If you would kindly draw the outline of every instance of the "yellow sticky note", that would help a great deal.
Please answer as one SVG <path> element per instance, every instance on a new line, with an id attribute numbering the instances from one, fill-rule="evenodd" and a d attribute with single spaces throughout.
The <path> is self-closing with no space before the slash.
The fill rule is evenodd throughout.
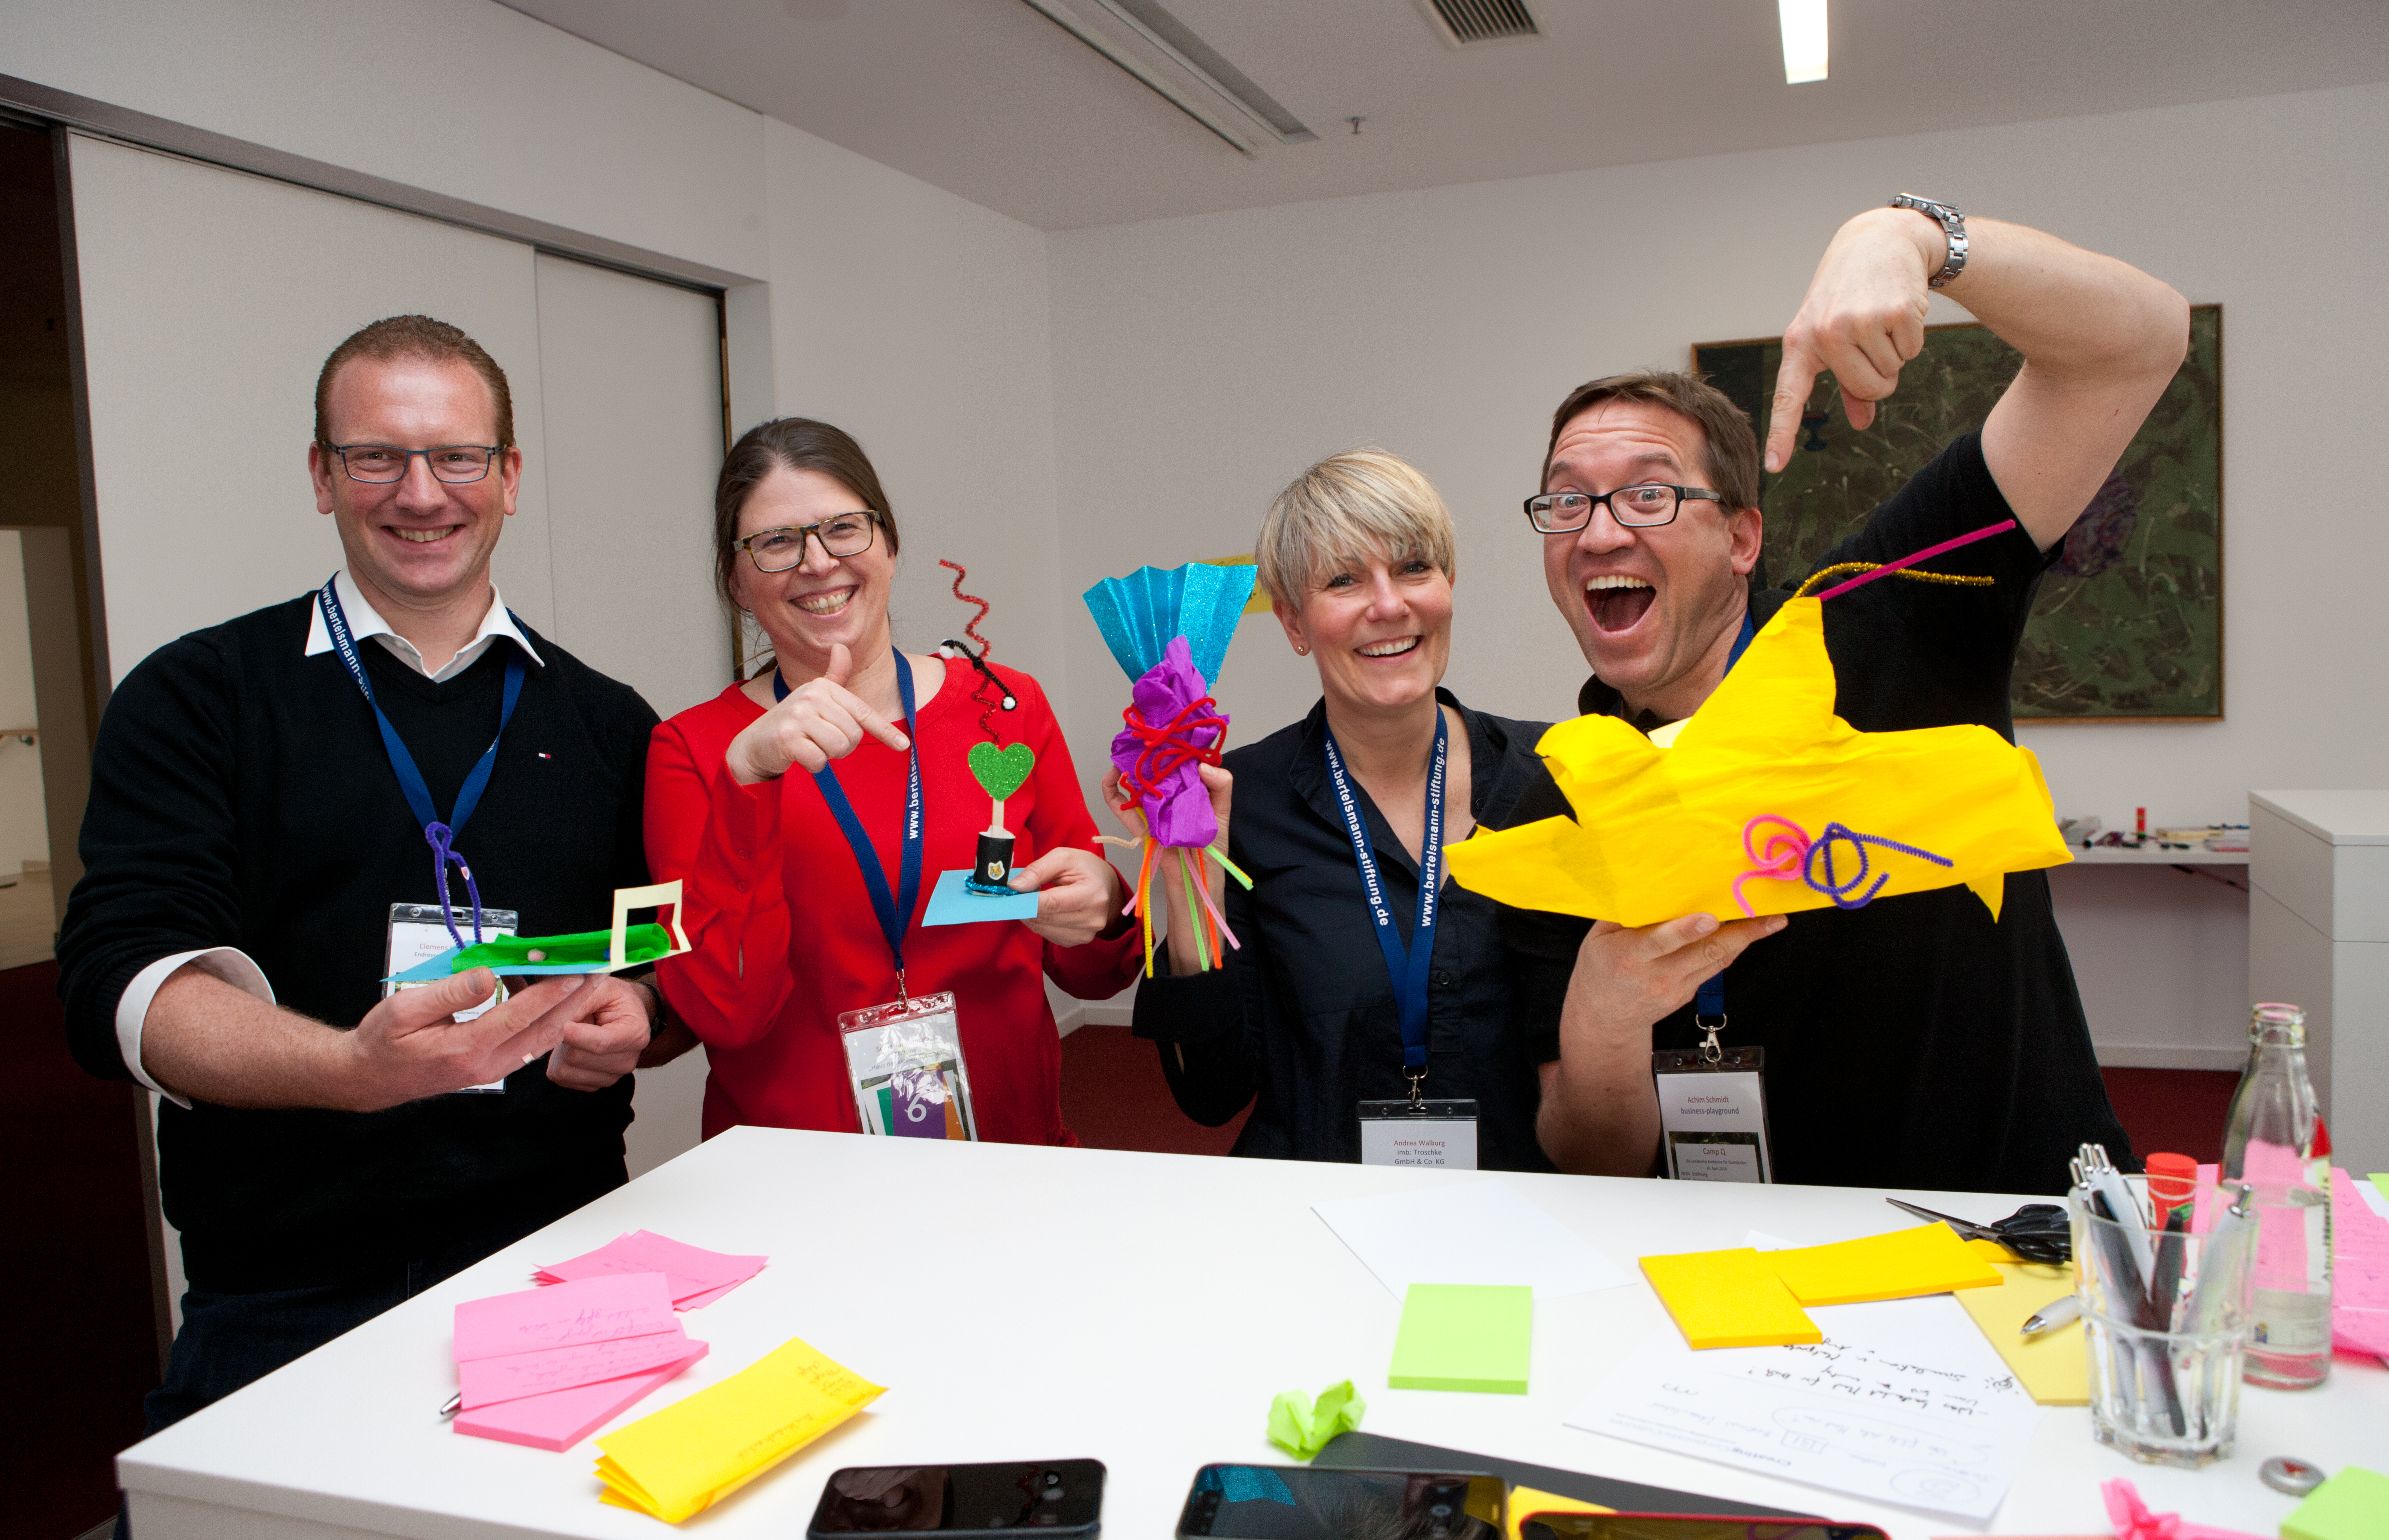
<path id="1" fill-rule="evenodd" d="M 2088 1402 L 2087 1361 L 2079 1319 L 2027 1339 L 2020 1333 L 2023 1323 L 2044 1306 L 2074 1293 L 2072 1266 L 2023 1264 L 1993 1264 L 2002 1279 L 1999 1287 L 1961 1290 L 1955 1297 L 2037 1402 L 2045 1405 L 2085 1405 Z"/>
<path id="2" fill-rule="evenodd" d="M 1523 1540 L 1523 1525 L 1528 1517 L 1540 1513 L 1596 1514 L 1613 1513 L 1615 1509 L 1574 1498 L 1544 1492 L 1520 1484 L 1512 1488 L 1509 1496 L 1509 1540 Z"/>
<path id="3" fill-rule="evenodd" d="M 597 1473 L 606 1485 L 600 1500 L 678 1523 L 754 1478 L 875 1399 L 884 1390 L 824 1356 L 801 1340 L 792 1339 L 745 1370 L 601 1439 Z"/>
<path id="4" fill-rule="evenodd" d="M 1820 1342 L 1823 1334 L 1756 1251 L 1744 1248 L 1706 1252 L 1642 1257 L 1639 1264 L 1693 1349 Z"/>
<path id="5" fill-rule="evenodd" d="M 1802 1305 L 1816 1306 L 1896 1299 L 1974 1288 L 1995 1287 L 2002 1281 L 1995 1267 L 1969 1251 L 1966 1243 L 1945 1225 L 1930 1224 L 1910 1229 L 1824 1246 L 1768 1252 L 1764 1262 Z"/>

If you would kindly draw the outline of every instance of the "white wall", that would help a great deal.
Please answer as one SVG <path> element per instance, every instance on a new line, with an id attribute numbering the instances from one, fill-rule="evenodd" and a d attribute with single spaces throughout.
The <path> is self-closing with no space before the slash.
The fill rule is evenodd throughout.
<path id="1" fill-rule="evenodd" d="M 2132 262 L 2224 312 L 2226 713 L 2221 724 L 2027 727 L 2061 809 L 2122 823 L 2140 804 L 2160 823 L 2243 818 L 2249 785 L 2380 786 L 2389 725 L 2373 705 L 2389 619 L 2373 593 L 2389 545 L 2359 447 L 2375 442 L 2373 359 L 2389 341 L 2389 296 L 2351 275 L 2350 257 L 2389 238 L 2389 210 L 2347 190 L 2375 184 L 2389 129 L 2389 87 L 2370 87 L 1447 187 L 1065 233 L 1051 237 L 1064 591 L 1131 569 L 1246 549 L 1270 494 L 1309 461 L 1370 442 L 1414 459 L 1453 506 L 1463 537 L 1451 686 L 1470 702 L 1514 716 L 1567 715 L 1585 668 L 1548 598 L 1517 501 L 1532 490 L 1553 405 L 1579 380 L 1638 365 L 1685 366 L 1693 342 L 1778 333 L 1838 221 L 1904 188 L 2038 226 Z M 2175 1017 L 2170 992 L 2140 988 L 2149 974 L 2192 975 L 2217 943 L 2185 879 L 2179 886 L 2059 882 L 2059 898 L 2102 1043 L 2203 1043 L 2231 1055 L 2244 1000 L 2228 995 Z M 1244 742 L 1293 718 L 1315 697 L 1315 680 L 1261 620 L 1246 623 L 1220 691 Z M 1122 687 L 1080 607 L 1066 617 L 1080 757 L 1108 735 Z M 2339 489 L 2262 496 L 2282 475 L 2342 478 Z M 1943 300 L 1935 321 L 1966 318 Z"/>
<path id="2" fill-rule="evenodd" d="M 16 530 L 0 530 L 0 729 L 38 726 L 21 538 Z M 0 878 L 13 877 L 28 861 L 44 862 L 48 859 L 43 775 L 38 750 L 13 738 L 0 738 Z"/>

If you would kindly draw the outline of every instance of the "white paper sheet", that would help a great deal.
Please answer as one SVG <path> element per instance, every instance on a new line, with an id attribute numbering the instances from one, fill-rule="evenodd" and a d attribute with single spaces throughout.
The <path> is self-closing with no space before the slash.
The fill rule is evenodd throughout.
<path id="1" fill-rule="evenodd" d="M 1532 1285 L 1537 1301 L 1622 1286 L 1629 1277 L 1596 1250 L 1500 1180 L 1485 1180 L 1361 1199 L 1327 1200 L 1311 1205 L 1319 1215 L 1399 1300 L 1412 1283 Z"/>
<path id="2" fill-rule="evenodd" d="M 1692 1351 L 1671 1328 L 1659 1331 L 1565 1420 L 1570 1426 L 1833 1491 L 1979 1521 L 1992 1518 L 2019 1468 L 2042 1413 L 1954 1299 L 1945 1295 L 1812 1309 L 1825 1340 L 1819 1344 Z"/>

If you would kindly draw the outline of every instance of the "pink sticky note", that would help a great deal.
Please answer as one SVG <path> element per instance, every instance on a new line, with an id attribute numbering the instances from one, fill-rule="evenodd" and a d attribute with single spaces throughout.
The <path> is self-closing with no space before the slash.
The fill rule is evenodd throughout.
<path id="1" fill-rule="evenodd" d="M 626 1234 L 584 1255 L 543 1268 L 540 1278 L 572 1280 L 609 1275 L 654 1271 L 666 1274 L 676 1305 L 691 1309 L 714 1298 L 760 1271 L 768 1257 L 730 1255 L 690 1246 L 642 1229 Z"/>
<path id="2" fill-rule="evenodd" d="M 683 1312 L 701 1308 L 714 1302 L 736 1288 L 741 1279 L 675 1301 L 675 1308 Z"/>
<path id="3" fill-rule="evenodd" d="M 622 1338 L 680 1331 L 664 1275 L 652 1273 L 603 1277 L 462 1303 L 455 1307 L 453 1357 L 457 1362 Z"/>
<path id="4" fill-rule="evenodd" d="M 683 1330 L 672 1331 L 461 1362 L 456 1365 L 463 1406 L 467 1409 L 651 1371 L 685 1360 L 689 1346 Z"/>
<path id="5" fill-rule="evenodd" d="M 2339 1350 L 2370 1354 L 2389 1358 L 2389 1311 L 2334 1306 L 2332 1316 L 2332 1345 Z"/>
<path id="6" fill-rule="evenodd" d="M 476 1410 L 461 1412 L 453 1422 L 456 1432 L 554 1451 L 565 1451 L 707 1354 L 709 1346 L 702 1341 L 683 1341 L 684 1357 L 654 1371 L 497 1404 Z"/>
<path id="7" fill-rule="evenodd" d="M 2333 1306 L 2389 1313 L 2389 1222 L 2374 1213 L 2357 1192 L 2356 1179 L 2344 1170 L 2332 1170 Z"/>

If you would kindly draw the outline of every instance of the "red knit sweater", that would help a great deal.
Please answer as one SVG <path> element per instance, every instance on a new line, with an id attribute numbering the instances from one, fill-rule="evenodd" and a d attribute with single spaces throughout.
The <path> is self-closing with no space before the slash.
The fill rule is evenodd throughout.
<path id="1" fill-rule="evenodd" d="M 722 766 L 728 743 L 763 712 L 735 686 L 657 727 L 650 745 L 645 792 L 645 844 L 655 880 L 685 879 L 683 920 L 696 949 L 659 965 L 662 989 L 708 1049 L 710 1070 L 702 1107 L 705 1137 L 737 1123 L 852 1132 L 859 1127 L 836 1027 L 839 1013 L 896 998 L 894 966 L 854 857 L 813 778 L 800 770 L 752 787 L 739 785 Z M 1129 985 L 1142 962 L 1135 930 L 1065 950 L 1013 920 L 923 929 L 918 922 L 939 873 L 971 866 L 991 804 L 965 764 L 970 745 L 983 740 L 970 668 L 950 665 L 938 695 L 915 707 L 926 816 L 922 885 L 904 941 L 909 993 L 953 992 L 981 1137 L 1015 1143 L 1075 1144 L 1059 1110 L 1059 1041 L 1041 975 L 1079 998 L 1106 998 Z M 1016 866 L 1062 843 L 1099 851 L 1067 747 L 1039 686 L 1026 674 L 997 668 L 1019 709 L 993 713 L 1002 743 L 1027 742 L 1038 755 L 1032 777 L 1006 802 L 1004 825 L 1017 836 Z M 835 768 L 875 848 L 891 893 L 897 889 L 906 757 L 868 738 Z"/>

